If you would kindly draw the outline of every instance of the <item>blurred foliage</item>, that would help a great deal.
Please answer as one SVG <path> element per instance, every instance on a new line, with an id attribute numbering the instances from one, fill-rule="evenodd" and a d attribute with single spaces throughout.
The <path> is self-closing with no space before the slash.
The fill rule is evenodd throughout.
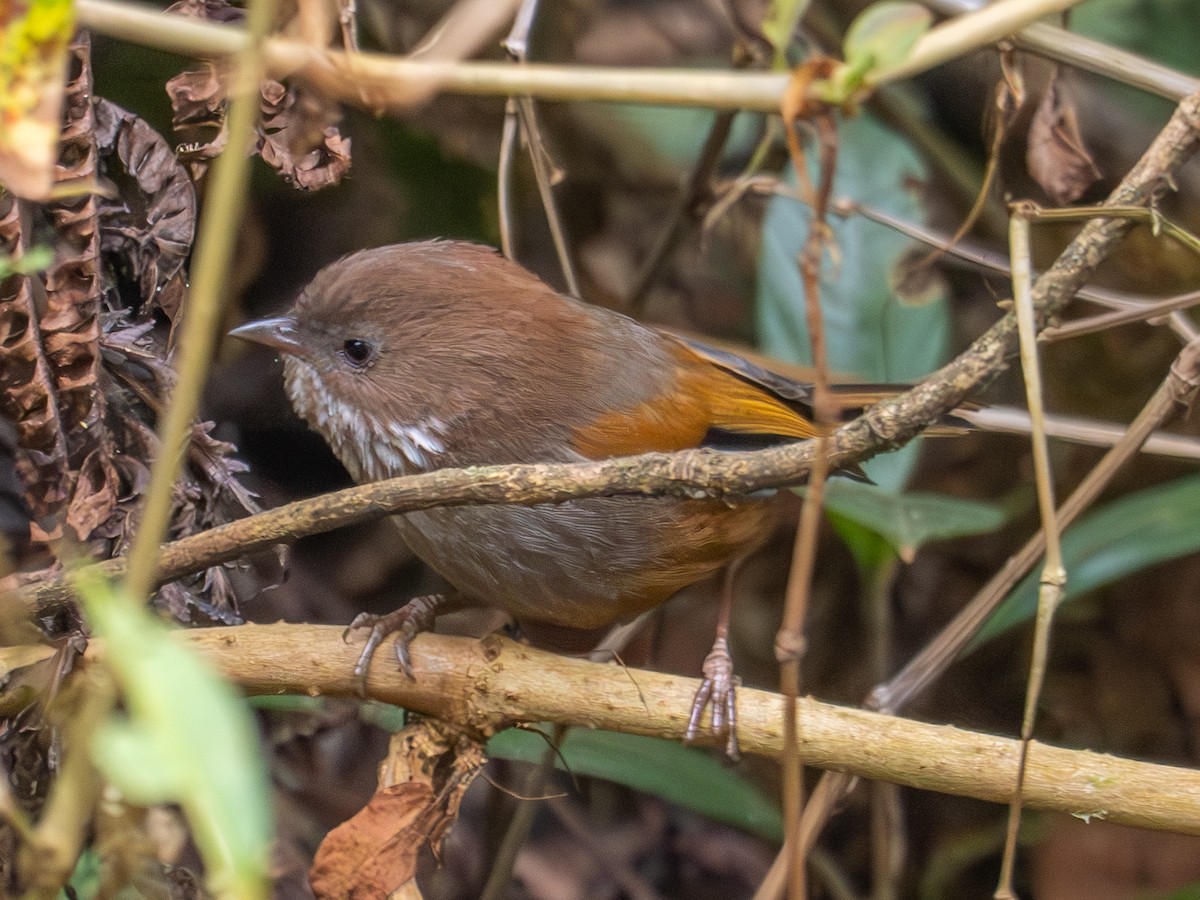
<path id="1" fill-rule="evenodd" d="M 93 756 L 100 771 L 130 801 L 144 805 L 178 802 L 185 811 L 217 892 L 247 900 L 267 896 L 269 847 L 273 836 L 270 793 L 256 728 L 240 695 L 193 652 L 172 640 L 165 626 L 152 613 L 100 580 L 79 581 L 77 587 L 95 635 L 107 642 L 107 662 L 121 689 L 128 711 L 108 718 L 93 738 Z"/>

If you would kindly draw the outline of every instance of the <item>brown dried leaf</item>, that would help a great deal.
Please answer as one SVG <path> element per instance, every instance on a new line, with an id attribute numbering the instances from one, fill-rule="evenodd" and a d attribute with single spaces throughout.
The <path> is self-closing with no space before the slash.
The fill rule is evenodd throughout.
<path id="1" fill-rule="evenodd" d="M 173 108 L 172 128 L 182 139 L 174 150 L 187 166 L 193 179 L 198 180 L 206 171 L 208 162 L 223 150 L 227 140 L 227 134 L 224 125 L 226 95 L 224 83 L 217 70 L 215 62 L 201 62 L 199 68 L 181 73 L 168 81 L 165 87 Z"/>
<path id="2" fill-rule="evenodd" d="M 87 541 L 93 534 L 109 522 L 117 508 L 121 484 L 119 475 L 111 460 L 111 453 L 104 447 L 95 450 L 85 459 L 76 478 L 75 487 L 68 507 L 66 521 L 81 541 Z"/>
<path id="3" fill-rule="evenodd" d="M 104 398 L 98 384 L 100 365 L 100 292 L 98 216 L 96 199 L 91 193 L 50 203 L 45 208 L 57 237 L 54 264 L 45 272 L 46 307 L 39 321 L 43 349 L 49 362 L 67 445 L 69 466 L 75 470 L 105 441 Z M 97 153 L 91 101 L 92 89 L 89 39 L 82 32 L 70 45 L 71 71 L 65 94 L 63 123 L 56 176 L 57 182 L 96 182 Z"/>
<path id="4" fill-rule="evenodd" d="M 17 275 L 0 282 L 0 410 L 17 428 L 19 453 L 17 465 L 32 513 L 51 533 L 55 529 L 48 519 L 59 511 L 67 493 L 67 456 L 64 429 L 60 419 L 50 367 L 37 333 L 37 311 L 31 287 L 32 276 Z M 21 257 L 25 245 L 19 208 L 12 193 L 0 191 L 0 252 L 11 257 Z"/>
<path id="5" fill-rule="evenodd" d="M 28 537 L 29 513 L 24 497 L 24 493 L 17 469 L 17 432 L 13 424 L 4 418 L 0 418 L 0 534 Z M 7 547 L 0 546 L 0 573 L 6 568 Z"/>
<path id="6" fill-rule="evenodd" d="M 384 898 L 414 877 L 418 851 L 429 838 L 429 812 L 435 801 L 434 789 L 428 784 L 413 782 L 379 790 L 364 809 L 329 833 L 320 846 L 310 874 L 310 883 L 317 898 Z"/>
<path id="7" fill-rule="evenodd" d="M 1085 146 L 1080 131 L 1073 99 L 1067 96 L 1057 74 L 1043 95 L 1030 126 L 1026 156 L 1027 165 L 1031 174 L 1055 204 L 1064 205 L 1074 202 L 1102 175 Z"/>
<path id="8" fill-rule="evenodd" d="M 427 841 L 437 851 L 443 838 L 457 817 L 462 796 L 485 762 L 481 745 L 458 734 L 441 723 L 426 720 L 405 729 L 392 737 L 388 758 L 381 768 L 380 788 L 365 809 L 329 833 L 318 850 L 310 874 L 310 883 L 317 898 L 378 898 L 402 888 L 415 892 L 413 879 L 418 851 Z"/>
<path id="9" fill-rule="evenodd" d="M 340 107 L 310 90 L 266 79 L 261 86 L 262 100 L 256 147 L 263 159 L 294 185 L 305 190 L 314 190 L 340 182 L 350 166 L 350 140 L 342 136 L 336 124 L 340 117 Z M 184 139 L 176 149 L 197 180 L 225 146 L 226 73 L 211 62 L 172 78 L 166 85 L 174 113 L 172 126 Z M 223 22 L 240 20 L 245 13 L 221 0 L 183 0 L 170 7 L 171 12 Z M 302 7 L 300 18 L 293 22 L 293 30 L 310 37 L 321 34 L 328 38 L 331 29 L 317 26 L 311 19 L 317 7 Z"/>
<path id="10" fill-rule="evenodd" d="M 350 167 L 350 139 L 343 137 L 333 123 L 341 116 L 336 107 L 311 93 L 285 87 L 277 82 L 265 82 L 262 88 L 262 115 L 259 130 L 258 149 L 263 159 L 295 186 L 305 190 L 315 190 L 340 182 Z"/>
<path id="11" fill-rule="evenodd" d="M 100 204 L 101 248 L 108 258 L 138 284 L 143 304 L 155 304 L 173 321 L 187 287 L 183 267 L 191 249 L 195 229 L 196 201 L 192 182 L 165 140 L 141 118 L 100 97 L 94 101 L 97 139 L 101 161 L 109 178 L 116 180 L 120 174 L 127 175 L 117 196 L 103 199 Z"/>

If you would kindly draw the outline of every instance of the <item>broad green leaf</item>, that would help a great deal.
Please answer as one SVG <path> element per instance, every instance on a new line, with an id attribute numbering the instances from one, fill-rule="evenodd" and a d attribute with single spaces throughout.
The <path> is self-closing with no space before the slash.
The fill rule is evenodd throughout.
<path id="1" fill-rule="evenodd" d="M 944 362 L 949 340 L 949 314 L 940 285 L 924 292 L 919 306 L 901 299 L 893 288 L 905 254 L 915 245 L 894 230 L 853 215 L 848 218 L 830 217 L 833 244 L 825 256 L 819 285 L 831 368 L 873 382 L 909 382 L 925 375 Z M 770 201 L 764 223 L 757 284 L 757 337 L 764 352 L 792 362 L 812 364 L 802 285 L 795 260 L 809 232 L 810 210 L 795 199 L 777 196 Z M 923 163 L 902 139 L 866 114 L 839 124 L 839 154 L 833 194 L 837 198 L 850 198 L 909 222 L 924 222 L 924 213 L 912 184 L 926 176 Z M 900 490 L 915 460 L 915 448 L 871 459 L 864 468 L 873 480 L 888 489 Z M 794 173 L 787 172 L 786 181 L 795 185 Z"/>
<path id="2" fill-rule="evenodd" d="M 995 504 L 923 492 L 893 493 L 874 485 L 837 478 L 826 486 L 825 508 L 832 513 L 845 518 L 881 536 L 902 559 L 909 561 L 921 547 L 930 542 L 993 531 L 1003 524 L 1006 517 L 1003 509 Z"/>
<path id="3" fill-rule="evenodd" d="M 1096 39 L 1140 54 L 1182 72 L 1195 75 L 1200 74 L 1200 61 L 1196 53 L 1196 25 L 1197 8 L 1195 0 L 1089 0 L 1071 11 L 1071 31 L 1078 31 Z"/>
<path id="4" fill-rule="evenodd" d="M 127 714 L 117 714 L 96 733 L 92 751 L 100 771 L 120 790 L 140 803 L 178 802 L 185 812 L 218 896 L 242 898 L 267 897 L 267 871 L 272 834 L 270 793 L 255 726 L 243 699 L 195 653 L 171 639 L 166 626 L 140 605 L 119 594 L 106 582 L 88 579 L 77 584 L 92 631 L 106 642 L 106 661 L 123 692 Z"/>
<path id="5" fill-rule="evenodd" d="M 1086 516 L 1064 533 L 1062 546 L 1067 575 L 1063 603 L 1158 563 L 1200 551 L 1200 476 L 1191 476 L 1126 496 Z M 1040 565 L 1038 569 L 1025 578 L 986 623 L 972 644 L 972 648 L 1032 618 L 1036 610 Z"/>
<path id="6" fill-rule="evenodd" d="M 569 730 L 563 743 L 558 768 L 565 766 L 575 775 L 597 777 L 627 786 L 692 810 L 712 820 L 731 825 L 775 841 L 782 840 L 782 819 L 777 806 L 741 775 L 716 760 L 710 753 L 687 747 L 677 742 L 643 736 L 577 728 Z M 532 762 L 540 762 L 548 745 L 546 740 L 524 729 L 509 729 L 498 734 L 488 742 L 488 756 Z"/>
<path id="7" fill-rule="evenodd" d="M 918 40 L 932 25 L 932 15 L 928 9 L 916 3 L 902 2 L 879 2 L 868 7 L 856 17 L 847 31 L 843 44 L 844 59 L 852 69 L 866 71 L 894 66 L 903 61 L 910 53 Z"/>
<path id="8" fill-rule="evenodd" d="M 793 35 L 801 18 L 809 6 L 810 0 L 771 0 L 761 26 L 762 33 L 770 42 L 775 51 L 773 63 L 774 68 L 781 71 L 789 68 L 789 63 L 786 55 Z"/>
<path id="9" fill-rule="evenodd" d="M 321 696 L 312 696 L 305 694 L 274 694 L 255 696 L 246 698 L 247 704 L 254 709 L 272 712 L 309 714 L 314 715 L 322 713 L 328 706 L 328 698 Z"/>
<path id="10" fill-rule="evenodd" d="M 1071 10 L 1070 30 L 1140 55 L 1185 74 L 1200 75 L 1200 56 L 1196 51 L 1197 6 L 1195 0 L 1087 0 Z M 1089 102 L 1106 111 L 1107 120 L 1132 133 L 1154 133 L 1174 110 L 1176 102 L 1114 79 L 1097 79 L 1089 83 L 1088 92 L 1095 98 Z"/>

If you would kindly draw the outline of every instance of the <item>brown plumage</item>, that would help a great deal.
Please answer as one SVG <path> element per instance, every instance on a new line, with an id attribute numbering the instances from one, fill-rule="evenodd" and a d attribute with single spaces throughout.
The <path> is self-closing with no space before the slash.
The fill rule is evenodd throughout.
<path id="1" fill-rule="evenodd" d="M 737 357 L 652 329 L 624 316 L 566 297 L 487 247 L 444 241 L 400 245 L 358 252 L 320 271 L 286 316 L 245 325 L 233 333 L 275 348 L 284 355 L 287 392 L 298 413 L 324 437 L 356 480 L 363 481 L 451 466 L 570 461 L 706 446 L 762 445 L 814 436 L 808 386 L 778 376 Z M 591 630 L 631 618 L 747 553 L 766 536 L 772 509 L 769 495 L 736 502 L 627 497 L 586 499 L 554 505 L 466 507 L 426 510 L 396 517 L 413 550 L 472 602 L 501 607 L 521 622 Z"/>

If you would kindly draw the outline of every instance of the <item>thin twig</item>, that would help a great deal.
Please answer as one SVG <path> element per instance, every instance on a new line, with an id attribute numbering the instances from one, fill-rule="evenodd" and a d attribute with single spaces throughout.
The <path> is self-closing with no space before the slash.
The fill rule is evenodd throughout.
<path id="1" fill-rule="evenodd" d="M 1046 414 L 1046 432 L 1050 437 L 1077 443 L 1109 448 L 1123 439 L 1127 426 L 1088 418 Z M 997 406 L 978 409 L 961 410 L 955 414 L 977 429 L 994 433 L 1029 434 L 1032 426 L 1027 411 L 1018 408 Z M 1195 461 L 1200 460 L 1200 441 L 1190 436 L 1155 430 L 1147 439 L 1140 449 L 1142 453 Z"/>
<path id="2" fill-rule="evenodd" d="M 870 786 L 872 887 L 871 900 L 895 900 L 906 854 L 907 843 L 901 796 L 895 785 L 884 782 L 872 782 Z M 892 591 L 900 565 L 900 558 L 893 552 L 888 552 L 885 558 L 869 571 L 860 568 L 860 572 L 869 579 L 862 599 L 863 613 L 868 635 L 871 677 L 878 683 L 884 681 L 891 672 L 894 623 L 892 609 Z"/>
<path id="3" fill-rule="evenodd" d="M 560 176 L 550 157 L 537 118 L 536 108 L 531 96 L 510 96 L 506 102 L 498 168 L 498 192 L 500 208 L 501 249 L 507 257 L 515 259 L 511 203 L 512 177 L 517 147 L 522 137 L 529 151 L 536 183 L 552 240 L 568 292 L 574 296 L 581 296 L 580 287 L 568 242 L 553 190 Z M 511 60 L 518 65 L 526 65 L 530 35 L 536 16 L 538 0 L 522 0 L 511 30 L 503 44 Z"/>
<path id="4" fill-rule="evenodd" d="M 308 79 L 342 101 L 372 108 L 405 106 L 426 100 L 431 92 L 444 91 L 496 96 L 527 95 L 543 99 L 612 101 L 774 112 L 791 76 L 770 73 L 692 72 L 664 69 L 611 69 L 570 66 L 524 65 L 415 60 L 362 52 L 352 55 L 277 37 L 263 47 L 268 71 L 274 77 Z M 150 10 L 112 0 L 78 0 L 77 9 L 80 24 L 99 33 L 185 55 L 203 57 L 225 56 L 237 53 L 245 42 L 245 30 Z M 913 76 L 969 50 L 987 46 L 1050 12 L 1068 7 L 1079 0 L 999 0 L 986 8 L 929 30 L 918 42 L 902 66 L 874 73 L 870 87 Z"/>
<path id="5" fill-rule="evenodd" d="M 807 895 L 804 855 L 796 835 L 803 807 L 803 769 L 798 747 L 797 701 L 801 692 L 801 665 L 806 647 L 804 634 L 819 534 L 825 484 L 830 470 L 826 452 L 826 437 L 818 437 L 816 455 L 801 511 L 785 595 L 783 618 L 775 642 L 775 653 L 780 666 L 780 686 L 785 699 L 785 750 L 783 762 L 783 809 L 787 826 L 784 853 L 788 861 L 788 895 L 791 900 L 803 900 Z M 820 151 L 818 187 L 812 192 L 812 216 L 807 237 L 798 259 L 815 378 L 813 400 L 814 415 L 819 426 L 826 426 L 837 420 L 837 410 L 829 389 L 829 366 L 820 296 L 820 273 L 829 235 L 827 213 L 837 160 L 838 138 L 833 118 L 826 110 L 814 116 Z M 802 184 L 808 175 L 796 124 L 796 110 L 789 108 L 792 100 L 784 100 L 782 112 L 792 166 Z"/>
<path id="6" fill-rule="evenodd" d="M 537 809 L 536 801 L 532 799 L 543 795 L 551 773 L 560 754 L 560 748 L 568 729 L 560 725 L 555 727 L 539 762 L 529 771 L 527 780 L 522 789 L 525 799 L 515 800 L 517 804 L 505 829 L 479 900 L 500 900 L 505 894 L 512 876 L 518 853 L 530 834 Z"/>
<path id="7" fill-rule="evenodd" d="M 1016 900 L 1012 884 L 1022 806 L 1021 797 L 1038 704 L 1045 679 L 1053 614 L 1061 598 L 1067 575 L 1062 557 L 1060 524 L 1055 500 L 1048 443 L 1044 427 L 1044 402 L 1032 292 L 1033 269 L 1030 238 L 1030 222 L 1034 212 L 1020 205 L 1011 212 L 1009 250 L 1012 263 L 1013 297 L 1020 337 L 1021 361 L 1032 425 L 1031 440 L 1039 510 L 1046 548 L 1040 586 L 1031 660 L 1021 732 L 1021 747 L 1010 806 L 1000 875 L 995 894 L 996 900 Z"/>
<path id="8" fill-rule="evenodd" d="M 1039 337 L 1042 342 L 1055 342 L 1113 328 L 1120 325 L 1150 320 L 1174 312 L 1188 309 L 1200 303 L 1200 291 L 1195 291 L 1157 301 L 1148 301 L 1137 306 L 1114 310 L 1108 313 L 1069 322 L 1045 329 Z"/>
<path id="9" fill-rule="evenodd" d="M 582 296 L 570 248 L 554 194 L 554 185 L 560 178 L 545 146 L 532 97 L 524 95 L 515 98 L 521 130 L 529 148 L 535 179 L 548 227 L 568 292 L 573 296 Z"/>
<path id="10" fill-rule="evenodd" d="M 1200 90 L 1200 79 L 1117 47 L 1044 22 L 1036 22 L 1015 33 L 1013 38 L 1019 47 L 1050 59 L 1069 64 L 1083 70 L 1092 72 L 1175 101 Z M 981 4 L 972 0 L 922 0 L 924 4 L 946 15 L 960 15 L 980 8 Z"/>
<path id="11" fill-rule="evenodd" d="M 131 548 L 126 576 L 126 594 L 132 601 L 141 603 L 155 584 L 154 570 L 169 523 L 174 485 L 193 430 L 192 425 L 216 340 L 223 302 L 229 299 L 223 288 L 230 265 L 245 199 L 250 157 L 243 149 L 250 145 L 259 108 L 259 86 L 262 80 L 261 45 L 274 21 L 274 0 L 257 0 L 248 6 L 248 35 L 229 85 L 228 152 L 223 152 L 214 164 L 192 268 L 193 281 L 179 338 L 179 373 L 170 404 L 158 426 L 159 453 L 154 462 L 139 525 Z"/>

